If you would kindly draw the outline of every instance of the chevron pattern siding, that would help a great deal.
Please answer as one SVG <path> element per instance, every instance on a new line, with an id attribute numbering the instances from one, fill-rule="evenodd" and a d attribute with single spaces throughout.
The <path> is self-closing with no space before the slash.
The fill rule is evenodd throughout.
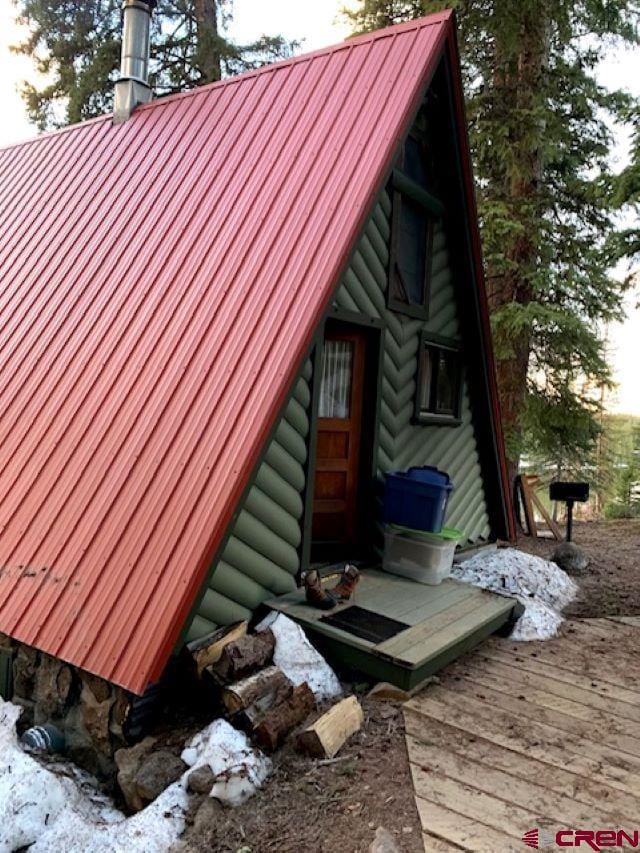
<path id="1" fill-rule="evenodd" d="M 237 519 L 224 551 L 213 573 L 187 636 L 187 641 L 206 636 L 218 626 L 251 617 L 253 611 L 267 598 L 288 592 L 295 588 L 295 576 L 299 569 L 299 547 L 301 540 L 301 525 L 309 427 L 310 389 L 312 364 L 308 361 L 289 401 Z"/>
<path id="2" fill-rule="evenodd" d="M 490 531 L 470 404 L 465 386 L 461 426 L 441 427 L 412 424 L 420 332 L 424 329 L 443 335 L 458 335 L 458 311 L 443 230 L 435 232 L 430 317 L 427 322 L 396 314 L 386 308 L 387 269 L 390 232 L 391 200 L 385 191 L 374 209 L 351 263 L 335 296 L 335 306 L 385 321 L 379 445 L 377 463 L 380 476 L 386 471 L 424 464 L 433 464 L 449 472 L 455 485 L 446 522 L 464 531 L 470 544 L 488 538 Z M 293 590 L 298 570 L 310 405 L 312 365 L 309 360 L 293 392 L 207 588 L 187 636 L 187 641 L 202 637 L 221 625 L 249 618 L 265 598 Z"/>
<path id="3" fill-rule="evenodd" d="M 386 304 L 388 252 L 390 233 L 391 199 L 385 191 L 376 206 L 335 300 L 336 306 L 384 320 L 385 327 L 378 463 L 379 473 L 424 464 L 435 465 L 451 474 L 455 487 L 448 510 L 447 524 L 464 531 L 470 544 L 489 538 L 490 531 L 488 515 L 470 404 L 465 381 L 461 425 L 456 427 L 419 425 L 411 423 L 414 407 L 420 334 L 423 329 L 445 336 L 455 336 L 459 333 L 458 308 L 443 229 L 436 230 L 434 238 L 429 321 L 404 316 L 388 310 Z"/>

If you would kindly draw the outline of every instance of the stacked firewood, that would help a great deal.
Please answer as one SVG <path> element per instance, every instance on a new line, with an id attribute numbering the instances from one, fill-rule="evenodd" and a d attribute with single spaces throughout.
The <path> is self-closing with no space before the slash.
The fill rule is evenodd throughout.
<path id="1" fill-rule="evenodd" d="M 265 752 L 274 752 L 294 729 L 302 724 L 316 709 L 316 699 L 307 682 L 295 685 L 273 661 L 276 640 L 272 632 L 268 629 L 256 634 L 248 634 L 246 621 L 220 630 L 189 648 L 200 680 L 214 687 L 219 694 L 226 714 L 233 725 L 245 731 Z M 360 728 L 363 719 L 362 710 L 356 698 L 351 696 L 337 704 L 298 735 L 297 744 L 300 749 L 318 757 L 332 757 L 351 734 Z"/>

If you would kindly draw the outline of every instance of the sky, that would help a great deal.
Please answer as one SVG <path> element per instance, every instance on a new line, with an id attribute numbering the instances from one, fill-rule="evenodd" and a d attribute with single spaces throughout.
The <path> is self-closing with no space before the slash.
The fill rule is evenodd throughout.
<path id="1" fill-rule="evenodd" d="M 638 369 L 640 363 L 640 284 L 628 294 L 625 305 L 627 316 L 626 322 L 611 324 L 608 329 L 609 355 L 617 387 L 606 402 L 607 408 L 612 411 L 640 416 L 640 381 L 638 381 Z M 610 88 L 624 88 L 640 98 L 640 78 L 637 71 L 640 60 L 640 49 L 616 52 L 601 63 L 598 76 L 601 83 Z M 614 164 L 616 169 L 623 168 L 628 157 L 630 138 L 630 130 L 628 135 L 619 134 L 614 155 Z M 616 271 L 617 277 L 624 277 L 629 271 L 626 265 L 620 265 Z"/>
<path id="2" fill-rule="evenodd" d="M 20 39 L 20 32 L 13 19 L 15 13 L 10 0 L 0 0 L 0 114 L 3 118 L 0 122 L 0 146 L 33 135 L 34 131 L 27 121 L 22 102 L 17 90 L 20 81 L 33 75 L 30 60 L 26 57 L 11 54 L 8 47 Z"/>
<path id="3" fill-rule="evenodd" d="M 288 38 L 303 41 L 302 50 L 311 50 L 341 41 L 348 33 L 347 25 L 339 16 L 345 0 L 315 0 L 309 3 L 298 0 L 273 0 L 269 3 L 259 0 L 235 0 L 232 36 L 238 41 L 250 41 L 262 33 L 281 33 Z M 18 90 L 21 80 L 35 78 L 29 58 L 12 54 L 8 47 L 20 39 L 20 31 L 13 21 L 14 11 L 11 0 L 0 0 L 0 141 L 0 145 L 27 138 L 36 132 L 28 123 Z M 640 309 L 636 306 L 640 296 L 640 292 L 630 295 L 627 301 L 627 321 L 621 324 L 611 324 L 608 335 L 611 362 L 618 387 L 607 401 L 607 407 L 613 411 L 640 415 L 640 382 L 637 377 L 640 360 Z M 607 86 L 625 88 L 640 96 L 640 75 L 636 72 L 640 61 L 639 51 L 618 51 L 601 63 L 598 78 Z M 628 153 L 629 138 L 622 133 L 617 140 L 615 156 L 619 169 L 623 166 Z M 625 275 L 622 267 L 616 274 Z"/>

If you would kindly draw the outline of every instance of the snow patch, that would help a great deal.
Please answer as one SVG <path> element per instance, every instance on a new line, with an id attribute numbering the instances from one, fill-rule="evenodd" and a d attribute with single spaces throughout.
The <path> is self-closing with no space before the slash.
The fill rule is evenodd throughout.
<path id="1" fill-rule="evenodd" d="M 161 795 L 142 811 L 126 819 L 121 813 L 119 822 L 105 825 L 82 814 L 70 807 L 49 826 L 42 827 L 40 839 L 29 848 L 29 853 L 58 853 L 62 850 L 81 850 L 87 853 L 166 853 L 177 841 L 185 826 L 185 815 L 188 805 L 188 796 L 179 781 L 167 788 Z"/>
<path id="2" fill-rule="evenodd" d="M 185 817 L 188 807 L 187 778 L 194 768 L 208 764 L 217 778 L 210 795 L 231 806 L 246 800 L 269 775 L 272 763 L 261 753 L 252 749 L 245 735 L 222 720 L 217 720 L 191 739 L 182 757 L 190 767 L 179 780 L 170 786 L 153 802 L 134 816 L 126 817 L 100 792 L 96 780 L 66 761 L 44 766 L 19 746 L 15 726 L 22 708 L 0 699 L 0 853 L 12 853 L 26 847 L 30 853 L 58 853 L 62 850 L 81 850 L 85 853 L 165 853 L 175 844 L 185 828 Z"/>
<path id="3" fill-rule="evenodd" d="M 0 700 L 0 852 L 5 853 L 32 845 L 40 838 L 47 827 L 68 814 L 70 808 L 76 807 L 98 815 L 105 822 L 119 813 L 109 807 L 107 800 L 96 792 L 95 802 L 91 802 L 84 794 L 79 786 L 81 778 L 83 785 L 89 777 L 81 774 L 62 773 L 58 775 L 43 767 L 19 747 L 16 731 L 16 724 L 22 709 L 15 705 Z"/>
<path id="4" fill-rule="evenodd" d="M 182 759 L 191 769 L 182 776 L 184 786 L 191 771 L 204 766 L 209 766 L 216 780 L 209 795 L 225 804 L 235 806 L 245 802 L 265 780 L 271 772 L 271 761 L 262 753 L 253 749 L 246 735 L 235 729 L 226 720 L 216 720 L 203 730 L 194 736 L 182 753 Z"/>
<path id="5" fill-rule="evenodd" d="M 516 624 L 510 639 L 519 640 L 544 640 L 555 636 L 562 621 L 562 611 L 576 596 L 578 588 L 574 581 L 554 563 L 512 548 L 480 551 L 470 558 L 453 566 L 451 577 L 506 596 L 515 598 L 525 606 L 525 612 Z"/>
<path id="6" fill-rule="evenodd" d="M 556 636 L 563 619 L 559 612 L 544 603 L 529 600 L 526 604 L 526 610 L 519 619 L 510 635 L 510 639 L 517 641 L 532 641 L 551 638 Z"/>
<path id="7" fill-rule="evenodd" d="M 276 642 L 273 661 L 296 686 L 306 682 L 319 702 L 341 696 L 342 690 L 338 679 L 334 672 L 324 659 L 310 643 L 301 627 L 283 614 L 272 612 L 255 628 L 258 632 L 270 629 L 274 635 Z"/>

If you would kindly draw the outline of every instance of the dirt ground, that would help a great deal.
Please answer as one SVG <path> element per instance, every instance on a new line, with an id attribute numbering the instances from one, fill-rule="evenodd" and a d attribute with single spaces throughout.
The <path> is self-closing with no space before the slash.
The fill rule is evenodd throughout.
<path id="1" fill-rule="evenodd" d="M 368 851 L 377 827 L 383 826 L 392 834 L 402 853 L 418 853 L 423 850 L 419 820 L 414 802 L 400 706 L 392 703 L 364 699 L 365 725 L 348 743 L 335 760 L 324 762 L 299 755 L 288 745 L 274 756 L 274 773 L 262 789 L 242 807 L 227 810 L 206 796 L 195 802 L 191 822 L 176 853 L 237 853 L 358 853 Z"/>
<path id="2" fill-rule="evenodd" d="M 572 618 L 594 618 L 612 616 L 640 616 L 640 520 L 614 520 L 598 522 L 575 522 L 572 540 L 589 556 L 589 565 L 583 574 L 574 578 L 580 587 L 578 598 L 567 608 L 565 615 Z M 555 540 L 533 539 L 523 536 L 518 543 L 519 548 L 546 558 L 550 557 L 556 545 Z"/>

